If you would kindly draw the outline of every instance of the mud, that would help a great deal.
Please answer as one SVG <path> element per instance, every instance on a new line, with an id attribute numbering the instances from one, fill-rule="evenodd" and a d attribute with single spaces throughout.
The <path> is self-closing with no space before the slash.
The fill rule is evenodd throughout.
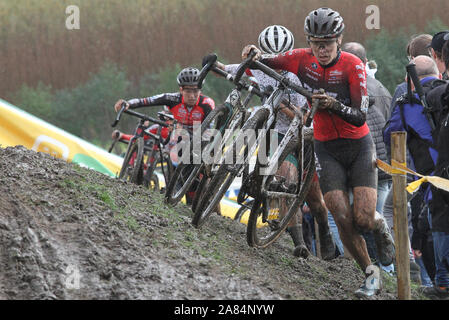
<path id="1" fill-rule="evenodd" d="M 172 208 L 166 206 L 161 195 L 151 193 L 145 189 L 60 160 L 43 153 L 37 153 L 21 147 L 0 149 L 0 261 L 0 299 L 356 299 L 353 293 L 364 280 L 362 273 L 353 261 L 343 258 L 327 262 L 312 256 L 306 259 L 292 257 L 292 240 L 286 235 L 266 249 L 253 249 L 246 244 L 245 225 L 219 216 L 213 216 L 200 231 L 192 227 L 190 209 L 182 204 Z M 389 286 L 376 299 L 396 299 L 395 286 Z M 421 298 L 414 289 L 414 298 Z"/>

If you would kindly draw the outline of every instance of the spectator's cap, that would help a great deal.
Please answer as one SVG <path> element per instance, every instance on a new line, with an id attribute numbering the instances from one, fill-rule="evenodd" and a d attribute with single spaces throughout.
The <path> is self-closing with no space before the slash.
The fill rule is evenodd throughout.
<path id="1" fill-rule="evenodd" d="M 442 52 L 442 48 L 444 44 L 446 36 L 449 34 L 449 31 L 445 30 L 447 31 L 442 31 L 437 33 L 433 36 L 431 44 L 427 47 L 429 48 L 431 47 L 432 48 L 437 52 Z"/>

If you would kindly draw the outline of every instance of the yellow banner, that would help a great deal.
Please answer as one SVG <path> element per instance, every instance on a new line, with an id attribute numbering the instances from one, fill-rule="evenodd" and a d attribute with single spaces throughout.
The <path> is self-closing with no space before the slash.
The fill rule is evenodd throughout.
<path id="1" fill-rule="evenodd" d="M 45 152 L 55 157 L 87 167 L 111 176 L 116 176 L 120 170 L 123 159 L 104 150 L 63 130 L 60 129 L 0 99 L 0 144 L 2 147 L 22 145 L 37 152 Z"/>
<path id="2" fill-rule="evenodd" d="M 22 145 L 37 152 L 44 152 L 66 161 L 76 163 L 81 166 L 89 168 L 114 177 L 118 176 L 124 159 L 96 146 L 22 110 L 5 101 L 0 98 L 0 146 L 4 147 Z M 235 202 L 224 198 L 221 205 L 223 215 L 233 219 L 237 211 L 240 206 Z M 230 189 L 230 197 L 235 198 L 235 183 Z M 159 174 L 159 180 L 163 187 L 163 177 Z M 242 222 L 247 222 L 246 215 Z"/>

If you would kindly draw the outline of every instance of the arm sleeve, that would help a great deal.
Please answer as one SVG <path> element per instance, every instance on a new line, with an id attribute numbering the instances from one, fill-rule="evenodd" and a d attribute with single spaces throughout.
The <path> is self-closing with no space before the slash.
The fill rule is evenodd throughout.
<path id="1" fill-rule="evenodd" d="M 155 106 L 159 106 L 166 105 L 170 107 L 174 105 L 177 100 L 178 96 L 178 94 L 174 93 L 169 93 L 165 94 L 161 94 L 149 97 L 143 98 L 137 98 L 129 100 L 128 102 L 130 105 L 130 109 L 133 109 L 142 107 Z"/>
<path id="2" fill-rule="evenodd" d="M 235 75 L 236 72 L 239 65 L 237 64 L 227 64 L 229 65 L 225 65 L 224 71 L 225 71 L 233 75 Z"/>
<path id="3" fill-rule="evenodd" d="M 355 126 L 360 127 L 366 122 L 366 116 L 368 103 L 368 99 L 363 98 L 362 101 L 361 108 L 356 108 L 347 106 L 339 102 L 333 105 L 330 109 L 331 112 L 337 115 L 345 121 Z M 363 106 L 366 105 L 366 107 Z"/>
<path id="4" fill-rule="evenodd" d="M 279 69 L 288 71 L 298 75 L 299 66 L 301 62 L 303 53 L 305 49 L 294 49 L 279 55 L 264 57 L 262 58 L 261 62 L 274 69 Z"/>
<path id="5" fill-rule="evenodd" d="M 367 85 L 365 68 L 362 62 L 359 60 L 350 60 L 345 63 L 347 64 L 346 71 L 349 88 L 351 105 L 347 106 L 340 102 L 335 103 L 330 109 L 331 112 L 337 115 L 345 121 L 357 127 L 361 127 L 365 123 L 369 105 L 369 98 L 367 94 Z"/>

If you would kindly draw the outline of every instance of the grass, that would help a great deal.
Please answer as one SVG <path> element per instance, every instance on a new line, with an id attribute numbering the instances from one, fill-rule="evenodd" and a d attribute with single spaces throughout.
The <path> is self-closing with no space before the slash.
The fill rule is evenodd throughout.
<path id="1" fill-rule="evenodd" d="M 382 270 L 382 275 L 384 290 L 393 294 L 397 295 L 397 280 L 396 276 L 393 276 L 383 271 Z M 412 282 L 411 283 L 410 285 L 411 289 L 411 295 L 412 299 L 417 300 L 430 300 L 424 295 L 423 295 L 420 289 L 420 285 L 416 283 Z"/>

